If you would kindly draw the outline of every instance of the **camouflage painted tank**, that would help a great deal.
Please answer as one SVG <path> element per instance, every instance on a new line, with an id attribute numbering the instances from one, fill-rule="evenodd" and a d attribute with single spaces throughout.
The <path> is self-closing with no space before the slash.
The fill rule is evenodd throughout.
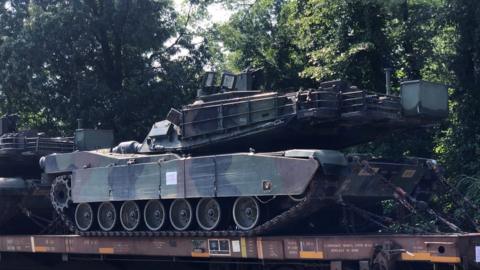
<path id="1" fill-rule="evenodd" d="M 48 174 L 55 176 L 54 187 L 71 187 L 71 197 L 68 203 L 62 204 L 58 210 L 71 219 L 79 231 L 100 230 L 106 231 L 123 230 L 129 231 L 140 230 L 176 230 L 180 231 L 195 230 L 240 230 L 265 234 L 283 224 L 279 221 L 272 225 L 271 221 L 286 216 L 299 218 L 307 214 L 312 214 L 326 206 L 341 203 L 358 203 L 365 206 L 390 198 L 399 190 L 413 196 L 428 190 L 436 179 L 431 177 L 432 172 L 428 165 L 430 161 L 418 159 L 395 163 L 368 159 L 369 166 L 380 175 L 373 174 L 362 166 L 360 161 L 368 161 L 359 156 L 346 156 L 334 150 L 290 150 L 282 152 L 262 153 L 242 153 L 184 158 L 174 154 L 147 155 L 137 154 L 118 154 L 99 151 L 47 156 L 44 165 Z M 389 175 L 389 183 L 385 183 L 381 175 Z"/>
<path id="2" fill-rule="evenodd" d="M 272 135 L 295 145 L 323 145 L 327 148 L 336 148 L 357 143 L 357 138 L 339 143 L 340 139 L 357 136 L 366 141 L 378 136 L 376 132 L 429 124 L 447 114 L 447 95 L 445 87 L 421 81 L 407 82 L 402 85 L 402 95 L 398 97 L 372 94 L 351 87 L 345 92 L 345 83 L 333 82 L 323 84 L 321 89 L 284 94 L 243 91 L 239 85 L 249 85 L 248 79 L 240 84 L 243 75 L 222 80 L 223 92 L 201 97 L 201 101 L 185 107 L 180 111 L 172 111 L 166 120 L 155 124 L 143 143 L 125 142 L 113 149 L 49 155 L 40 160 L 45 173 L 53 182 L 52 189 L 69 190 L 67 201 L 52 197 L 53 204 L 68 225 L 82 233 L 116 235 L 118 231 L 137 232 L 147 235 L 152 232 L 168 233 L 181 231 L 187 233 L 207 232 L 222 235 L 226 232 L 246 234 L 262 234 L 269 233 L 310 217 L 318 217 L 332 206 L 349 204 L 373 211 L 378 202 L 392 198 L 420 198 L 427 195 L 436 178 L 433 168 L 434 161 L 422 159 L 408 159 L 398 162 L 391 162 L 358 155 L 347 156 L 336 150 L 303 149 L 276 151 L 275 142 L 268 146 L 272 152 L 257 153 L 253 149 L 248 152 L 226 153 L 225 148 L 249 147 L 248 141 L 255 136 L 273 139 Z M 358 130 L 368 129 L 370 134 L 342 134 Z M 197 154 L 208 150 L 216 154 L 204 155 Z M 257 147 L 257 140 L 250 140 L 251 145 Z M 181 155 L 191 151 L 192 155 Z"/>
<path id="3" fill-rule="evenodd" d="M 0 230 L 4 233 L 11 233 L 32 232 L 41 230 L 48 226 L 52 219 L 53 214 L 50 197 L 51 183 L 41 180 L 42 170 L 39 165 L 38 161 L 42 156 L 54 153 L 67 153 L 79 148 L 75 147 L 75 139 L 86 130 L 77 130 L 77 137 L 48 137 L 44 134 L 33 130 L 17 130 L 18 115 L 6 115 L 0 118 Z M 86 150 L 95 148 L 80 148 Z"/>
<path id="4" fill-rule="evenodd" d="M 172 152 L 194 154 L 232 153 L 253 148 L 259 151 L 273 151 L 296 148 L 340 149 L 373 140 L 396 130 L 427 125 L 446 116 L 447 92 L 442 86 L 422 81 L 411 81 L 402 83 L 402 95 L 398 96 L 386 95 L 365 91 L 341 81 L 334 81 L 322 83 L 319 88 L 285 93 L 249 90 L 255 88 L 257 73 L 248 71 L 239 75 L 223 74 L 220 86 L 211 86 L 213 74 L 209 74 L 206 84 L 199 92 L 197 99 L 194 103 L 185 106 L 180 110 L 172 109 L 165 120 L 155 123 L 139 150 L 140 153 L 159 153 Z"/>

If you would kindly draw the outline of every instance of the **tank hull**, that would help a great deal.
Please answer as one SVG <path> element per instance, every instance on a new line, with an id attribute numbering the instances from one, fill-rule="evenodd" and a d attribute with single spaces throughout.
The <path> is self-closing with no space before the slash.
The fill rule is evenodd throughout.
<path id="1" fill-rule="evenodd" d="M 104 208 L 108 206 L 110 213 L 115 213 L 115 221 L 112 227 L 99 226 L 98 230 L 108 231 L 132 229 L 124 225 L 129 219 L 122 214 L 129 207 L 134 207 L 131 214 L 138 217 L 133 230 L 149 229 L 148 222 L 144 219 L 152 202 L 161 203 L 165 215 L 175 213 L 178 204 L 185 206 L 185 210 L 191 216 L 198 212 L 196 217 L 191 217 L 185 227 L 176 226 L 175 217 L 165 218 L 161 224 L 169 224 L 157 230 L 189 231 L 194 230 L 235 230 L 252 233 L 267 234 L 309 218 L 329 207 L 351 204 L 373 210 L 380 201 L 387 199 L 393 199 L 398 188 L 411 195 L 422 190 L 428 192 L 433 183 L 426 165 L 418 160 L 399 163 L 392 163 L 376 160 L 368 160 L 370 171 L 358 162 L 360 157 L 348 157 L 334 150 L 290 150 L 281 152 L 259 153 L 241 153 L 183 158 L 176 155 L 153 155 L 119 154 L 100 152 L 82 152 L 47 156 L 45 160 L 45 172 L 52 177 L 60 177 L 71 182 L 71 200 L 67 206 L 59 211 L 59 215 L 65 215 L 81 231 L 95 230 L 95 224 L 102 224 L 101 216 Z M 222 224 L 210 227 L 203 226 L 202 215 L 208 215 L 210 209 L 202 210 L 207 201 L 223 214 Z M 238 220 L 243 216 L 234 210 L 243 205 L 261 213 L 252 227 L 244 226 Z M 79 221 L 78 211 L 87 211 L 89 226 L 78 227 L 79 222 L 86 222 L 82 214 Z M 271 224 L 275 219 L 284 221 Z M 387 183 L 384 175 L 389 175 Z"/>

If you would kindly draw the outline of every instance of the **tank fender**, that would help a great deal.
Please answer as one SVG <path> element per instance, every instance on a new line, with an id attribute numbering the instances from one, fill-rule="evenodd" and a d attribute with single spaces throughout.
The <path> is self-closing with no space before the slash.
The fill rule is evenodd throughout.
<path id="1" fill-rule="evenodd" d="M 285 151 L 285 157 L 306 158 L 312 158 L 316 160 L 320 163 L 322 171 L 325 175 L 338 175 L 343 173 L 347 167 L 348 163 L 346 158 L 344 154 L 338 151 L 332 150 L 323 150 L 295 149 Z"/>
<path id="2" fill-rule="evenodd" d="M 40 165 L 44 170 L 44 172 L 48 174 L 65 173 L 69 173 L 78 169 L 89 167 L 106 166 L 117 161 L 115 158 L 100 154 L 94 151 L 90 152 L 84 151 L 77 151 L 75 152 L 59 154 L 54 153 L 41 158 L 40 161 Z"/>

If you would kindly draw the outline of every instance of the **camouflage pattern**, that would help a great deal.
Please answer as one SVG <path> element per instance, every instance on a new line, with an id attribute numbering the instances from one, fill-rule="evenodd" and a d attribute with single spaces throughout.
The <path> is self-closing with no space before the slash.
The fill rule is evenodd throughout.
<path id="1" fill-rule="evenodd" d="M 73 203 L 88 202 L 133 200 L 188 198 L 215 197 L 229 197 L 240 196 L 245 194 L 258 196 L 267 195 L 277 195 L 300 194 L 304 191 L 319 166 L 315 161 L 308 159 L 290 159 L 286 158 L 244 154 L 236 154 L 232 155 L 210 156 L 194 158 L 184 158 L 167 161 L 85 169 L 73 171 L 72 192 Z M 265 189 L 262 183 L 272 183 L 271 187 Z M 288 181 L 293 178 L 296 181 Z"/>
<path id="2" fill-rule="evenodd" d="M 250 91 L 229 91 L 200 97 L 192 104 L 184 106 L 181 110 L 172 109 L 166 120 L 155 123 L 140 148 L 139 153 L 184 152 L 206 154 L 244 151 L 250 147 L 260 151 L 273 151 L 291 148 L 304 148 L 339 149 L 375 139 L 396 130 L 427 125 L 445 117 L 448 113 L 447 90 L 445 86 L 422 81 L 409 81 L 402 83 L 401 96 L 391 96 L 365 91 L 341 81 L 333 81 L 321 84 L 319 88 L 287 93 Z M 286 133 L 292 135 L 278 138 L 277 134 Z"/>
<path id="3" fill-rule="evenodd" d="M 175 154 L 149 155 L 137 154 L 119 154 L 110 152 L 110 149 L 98 149 L 100 150 L 88 151 L 82 151 L 60 154 L 54 154 L 43 157 L 40 161 L 40 165 L 46 174 L 51 174 L 68 173 L 80 169 L 118 165 L 126 165 L 130 163 L 144 163 L 155 162 L 159 160 L 168 160 L 181 158 Z"/>
<path id="4" fill-rule="evenodd" d="M 85 150 L 91 150 L 106 147 L 111 147 L 113 143 L 113 132 L 109 130 L 77 129 L 74 137 L 48 137 L 33 130 L 27 130 L 17 131 L 15 122 L 16 116 L 5 116 L 0 119 L 3 129 L 0 138 L 0 176 L 20 176 L 39 179 L 42 171 L 39 165 L 39 160 L 42 156 L 59 153 L 70 153 L 76 150 L 84 151 Z M 8 125 L 3 123 L 7 121 Z"/>
<path id="5" fill-rule="evenodd" d="M 51 217 L 51 205 L 45 195 L 49 189 L 49 185 L 43 185 L 41 179 L 41 169 L 38 164 L 38 161 L 41 156 L 55 152 L 60 152 L 73 151 L 73 142 L 72 138 L 51 138 L 32 130 L 18 130 L 17 125 L 18 115 L 5 115 L 0 118 L 0 227 L 0 231 L 4 233 L 15 233 L 35 231 L 38 228 L 28 220 L 28 219 L 22 212 L 27 210 L 36 216 Z"/>
<path id="6" fill-rule="evenodd" d="M 431 170 L 427 168 L 427 159 L 415 159 L 402 163 L 396 163 L 381 161 L 369 160 L 369 166 L 375 173 L 370 172 L 366 169 L 355 162 L 351 164 L 350 174 L 346 177 L 341 190 L 342 197 L 346 200 L 362 201 L 375 200 L 379 201 L 392 198 L 393 192 L 390 183 L 406 192 L 407 194 L 411 194 L 416 189 L 420 189 L 419 182 L 428 187 L 435 181 L 431 176 Z M 387 183 L 380 177 L 385 177 L 389 183 Z"/>
<path id="7" fill-rule="evenodd" d="M 42 169 L 39 165 L 39 160 L 42 156 L 54 153 L 67 153 L 76 150 L 83 150 L 87 148 L 75 144 L 76 137 L 86 140 L 96 140 L 96 136 L 99 132 L 103 132 L 105 137 L 110 137 L 113 132 L 82 129 L 76 130 L 75 137 L 49 137 L 34 130 L 17 130 L 18 115 L 5 115 L 0 118 L 0 202 L 0 231 L 17 233 L 24 232 L 33 232 L 39 229 L 24 213 L 29 213 L 30 217 L 40 217 L 48 221 L 52 216 L 53 210 L 48 196 L 50 189 L 50 183 L 42 179 Z M 103 147 L 112 146 L 104 141 L 101 141 Z"/>
<path id="8" fill-rule="evenodd" d="M 304 193 L 311 181 L 318 181 L 324 190 L 321 199 L 368 200 L 377 201 L 392 198 L 394 190 L 379 177 L 384 175 L 392 183 L 408 193 L 412 193 L 421 181 L 428 176 L 429 171 L 426 167 L 426 160 L 418 160 L 401 163 L 393 163 L 368 160 L 376 175 L 366 171 L 359 162 L 359 157 L 352 158 L 334 150 L 289 150 L 284 152 L 266 153 L 242 153 L 184 158 L 171 154 L 150 155 L 150 156 L 135 154 L 123 155 L 108 153 L 97 151 L 60 154 L 47 156 L 45 160 L 45 171 L 54 175 L 58 173 L 72 173 L 72 199 L 74 203 L 112 201 L 215 197 L 267 196 L 298 195 Z M 319 175 L 330 176 L 326 178 Z"/>
<path id="9" fill-rule="evenodd" d="M 75 131 L 74 141 L 75 139 L 75 149 L 78 150 L 83 151 L 99 149 L 106 147 L 111 147 L 114 141 L 113 130 L 91 129 L 86 129 L 80 128 Z"/>
<path id="10" fill-rule="evenodd" d="M 396 130 L 430 124 L 446 116 L 449 108 L 445 102 L 446 88 L 420 81 L 406 83 L 400 97 L 369 93 L 340 81 L 324 82 L 319 88 L 287 93 L 253 91 L 249 89 L 248 74 L 234 79 L 230 73 L 222 78 L 222 85 L 218 89 L 211 85 L 199 93 L 199 98 L 192 104 L 184 106 L 181 110 L 172 109 L 165 120 L 154 124 L 142 144 L 132 141 L 124 142 L 112 149 L 48 155 L 39 162 L 52 183 L 52 203 L 57 212 L 68 220 L 73 219 L 82 231 L 90 230 L 97 210 L 97 223 L 105 232 L 115 228 L 117 211 L 124 230 L 136 230 L 142 215 L 147 218 L 164 217 L 167 210 L 144 213 L 150 202 L 169 205 L 170 223 L 176 230 L 186 230 L 190 225 L 195 208 L 197 223 L 216 218 L 211 226 L 204 222 L 202 229 L 214 230 L 220 222 L 220 204 L 228 205 L 233 200 L 233 219 L 238 229 L 247 230 L 254 228 L 262 215 L 259 203 L 266 204 L 275 199 L 274 205 L 269 204 L 269 212 L 288 215 L 300 211 L 312 211 L 321 205 L 352 203 L 360 207 L 398 196 L 407 196 L 429 191 L 434 181 L 426 160 L 414 159 L 393 163 L 361 156 L 346 156 L 336 149 L 373 139 Z M 62 194 L 71 194 L 66 202 Z M 321 147 L 327 150 L 317 150 L 312 148 Z M 75 213 L 74 217 L 66 216 Z"/>

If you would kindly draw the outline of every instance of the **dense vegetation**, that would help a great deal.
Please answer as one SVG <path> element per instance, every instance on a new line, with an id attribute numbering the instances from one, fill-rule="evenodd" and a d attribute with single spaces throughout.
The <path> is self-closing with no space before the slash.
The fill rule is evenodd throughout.
<path id="1" fill-rule="evenodd" d="M 456 179 L 464 179 L 463 184 L 468 187 L 475 183 L 475 178 L 458 177 L 463 175 L 476 176 L 480 174 L 480 19 L 480 2 L 472 0 L 393 0 L 387 1 L 365 0 L 259 0 L 244 8 L 238 10 L 227 23 L 215 27 L 216 36 L 224 45 L 229 53 L 224 58 L 227 68 L 240 70 L 250 66 L 264 66 L 267 74 L 273 74 L 271 85 L 279 88 L 339 78 L 345 79 L 363 88 L 384 92 L 383 68 L 389 67 L 394 69 L 393 80 L 397 90 L 401 79 L 423 79 L 446 84 L 451 87 L 451 115 L 441 126 L 428 130 L 394 135 L 379 142 L 375 142 L 355 149 L 370 151 L 383 155 L 395 156 L 399 154 L 435 157 L 443 163 L 447 170 L 447 174 Z M 467 189 L 475 199 L 479 189 Z"/>
<path id="2" fill-rule="evenodd" d="M 207 25 L 205 9 L 211 1 L 190 0 L 180 15 L 170 1 L 140 0 L 1 0 L 0 7 L 0 112 L 5 113 L 20 112 L 23 124 L 49 132 L 71 133 L 77 118 L 84 118 L 91 127 L 98 123 L 115 130 L 117 139 L 141 139 L 154 121 L 163 118 L 170 107 L 180 105 L 193 97 L 203 70 L 207 65 L 236 71 L 249 67 L 264 67 L 267 88 L 281 89 L 314 85 L 319 81 L 340 78 L 374 91 L 384 91 L 384 67 L 394 68 L 393 84 L 397 90 L 401 79 L 423 79 L 451 85 L 451 115 L 441 126 L 429 130 L 397 135 L 358 148 L 384 155 L 410 155 L 433 156 L 442 161 L 452 182 L 458 180 L 464 188 L 480 185 L 475 179 L 480 173 L 480 2 L 475 0 L 265 0 L 247 2 L 240 0 L 216 0 L 235 12 L 226 23 Z M 480 188 L 467 188 L 473 198 L 480 198 Z"/>
<path id="3" fill-rule="evenodd" d="M 22 0 L 18 1 L 0 1 L 0 88 L 2 96 L 1 108 L 2 112 L 19 112 L 26 124 L 36 126 L 47 131 L 58 130 L 69 132 L 75 127 L 75 118 L 83 118 L 91 126 L 99 123 L 110 128 L 114 128 L 119 139 L 130 138 L 145 134 L 153 120 L 163 118 L 170 106 L 178 105 L 186 101 L 196 86 L 197 75 L 203 70 L 208 54 L 203 46 L 194 46 L 186 24 L 194 20 L 192 12 L 184 16 L 176 13 L 171 2 L 143 0 L 129 1 L 97 1 L 93 0 L 65 1 L 39 1 Z M 179 50 L 189 50 L 189 54 L 173 59 Z"/>

